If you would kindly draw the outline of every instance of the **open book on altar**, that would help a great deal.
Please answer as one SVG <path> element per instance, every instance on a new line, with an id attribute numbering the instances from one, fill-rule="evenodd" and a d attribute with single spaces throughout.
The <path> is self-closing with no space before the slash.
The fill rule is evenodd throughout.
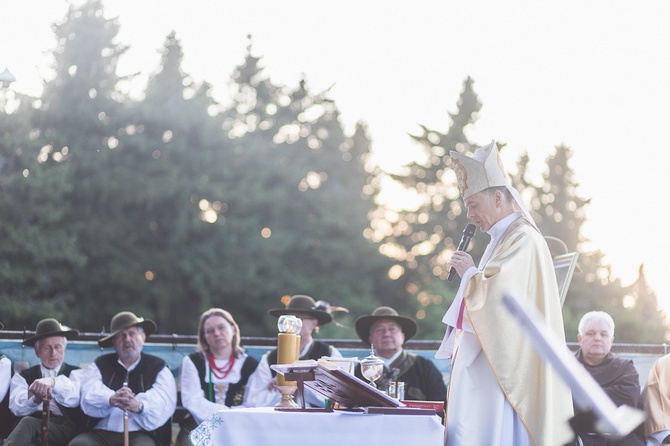
<path id="1" fill-rule="evenodd" d="M 337 402 L 343 408 L 383 407 L 390 408 L 402 408 L 406 405 L 397 400 L 337 366 L 325 360 L 301 360 L 290 364 L 281 364 L 271 365 L 272 369 L 281 374 L 289 381 L 296 381 L 313 390 L 323 395 L 331 401 Z"/>

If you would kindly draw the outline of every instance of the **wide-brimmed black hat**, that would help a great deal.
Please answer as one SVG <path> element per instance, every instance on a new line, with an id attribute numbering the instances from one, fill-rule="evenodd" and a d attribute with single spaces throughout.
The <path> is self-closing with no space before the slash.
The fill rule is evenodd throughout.
<path id="1" fill-rule="evenodd" d="M 268 313 L 276 317 L 284 315 L 289 315 L 304 314 L 316 318 L 318 321 L 318 325 L 324 325 L 332 321 L 332 315 L 328 312 L 321 309 L 322 307 L 318 306 L 312 297 L 305 295 L 293 295 L 285 308 L 275 309 L 268 310 Z"/>
<path id="2" fill-rule="evenodd" d="M 387 306 L 380 306 L 373 311 L 372 314 L 358 317 L 354 322 L 356 331 L 360 339 L 367 344 L 369 343 L 370 329 L 375 322 L 381 319 L 390 319 L 395 321 L 400 325 L 405 337 L 405 342 L 415 336 L 418 331 L 418 324 L 412 319 L 408 317 L 400 316 L 396 310 Z"/>
<path id="3" fill-rule="evenodd" d="M 55 319 L 51 318 L 47 318 L 38 322 L 36 327 L 35 334 L 31 337 L 25 339 L 22 344 L 26 346 L 34 346 L 37 341 L 44 338 L 55 336 L 62 336 L 67 339 L 71 339 L 79 335 L 78 331 L 62 325 Z"/>
<path id="4" fill-rule="evenodd" d="M 157 329 L 157 326 L 154 321 L 138 317 L 133 312 L 125 311 L 116 314 L 111 321 L 110 334 L 100 339 L 98 343 L 100 347 L 111 347 L 114 336 L 124 330 L 134 326 L 138 326 L 142 327 L 147 337 Z"/>

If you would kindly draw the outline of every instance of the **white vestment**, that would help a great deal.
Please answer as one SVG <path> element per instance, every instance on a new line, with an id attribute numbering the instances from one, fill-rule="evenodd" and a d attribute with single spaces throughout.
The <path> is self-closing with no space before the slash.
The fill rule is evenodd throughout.
<path id="1" fill-rule="evenodd" d="M 480 343 L 474 334 L 466 312 L 462 317 L 462 331 L 456 328 L 465 286 L 468 280 L 477 270 L 471 268 L 463 277 L 456 298 L 442 320 L 451 327 L 435 357 L 451 357 L 455 350 L 458 357 L 453 363 L 450 379 L 450 383 L 459 383 L 448 388 L 449 409 L 447 413 L 447 446 L 476 445 L 504 446 L 509 445 L 519 446 L 532 445 L 528 433 L 505 396 L 482 351 Z M 502 236 L 513 221 L 519 218 L 520 214 L 512 214 L 494 225 L 488 232 L 491 239 L 479 264 L 478 270 L 482 270 Z"/>
<path id="2" fill-rule="evenodd" d="M 563 336 L 563 326 L 557 285 L 549 251 L 540 233 L 518 212 L 496 223 L 489 231 L 492 239 L 477 268 L 472 267 L 465 273 L 456 297 L 442 321 L 449 326 L 443 342 L 435 356 L 439 358 L 452 357 L 452 368 L 447 400 L 446 431 L 448 446 L 475 445 L 521 446 L 528 445 L 549 446 L 566 444 L 572 436 L 567 421 L 572 415 L 572 402 L 569 390 L 552 369 L 537 354 L 501 303 L 502 296 L 507 293 L 537 305 L 558 336 Z"/>

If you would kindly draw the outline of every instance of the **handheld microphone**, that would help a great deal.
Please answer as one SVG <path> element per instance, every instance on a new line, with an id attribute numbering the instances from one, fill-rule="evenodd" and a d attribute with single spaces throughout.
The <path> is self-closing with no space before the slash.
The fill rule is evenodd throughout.
<path id="1" fill-rule="evenodd" d="M 471 240 L 474 235 L 476 230 L 476 226 L 471 223 L 466 226 L 463 232 L 462 237 L 457 248 L 458 251 L 466 251 L 469 245 Z M 456 271 L 454 267 L 451 267 L 447 280 L 451 281 L 456 274 Z"/>

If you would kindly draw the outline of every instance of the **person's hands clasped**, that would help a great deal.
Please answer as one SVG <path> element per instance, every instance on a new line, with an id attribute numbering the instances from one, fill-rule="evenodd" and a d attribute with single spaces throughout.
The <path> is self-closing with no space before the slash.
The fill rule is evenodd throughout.
<path id="1" fill-rule="evenodd" d="M 111 406 L 120 408 L 120 409 L 135 413 L 141 413 L 141 402 L 135 398 L 135 395 L 129 387 L 123 387 L 117 390 L 115 394 L 111 396 L 109 402 Z"/>
<path id="2" fill-rule="evenodd" d="M 468 253 L 461 251 L 455 251 L 452 256 L 449 262 L 449 266 L 454 268 L 461 278 L 467 270 L 471 267 L 475 266 L 474 262 L 472 258 Z"/>
<path id="3" fill-rule="evenodd" d="M 53 394 L 53 388 L 55 385 L 55 378 L 51 377 L 46 377 L 37 379 L 30 385 L 28 390 L 30 395 L 35 403 L 40 403 L 46 398 L 52 399 L 54 395 Z"/>

